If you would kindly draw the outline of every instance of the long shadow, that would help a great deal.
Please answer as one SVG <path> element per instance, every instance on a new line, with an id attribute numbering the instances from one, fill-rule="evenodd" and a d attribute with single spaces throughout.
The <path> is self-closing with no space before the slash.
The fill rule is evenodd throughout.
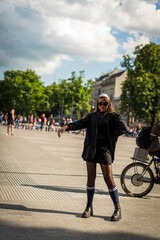
<path id="1" fill-rule="evenodd" d="M 31 187 L 36 188 L 52 191 L 66 192 L 75 193 L 84 193 L 85 195 L 86 191 L 87 190 L 80 188 L 71 187 L 59 186 L 55 186 L 51 185 L 53 186 L 43 185 L 36 185 L 22 184 L 21 186 Z M 106 196 L 110 194 L 109 193 L 106 187 L 106 190 L 105 191 L 98 189 L 95 190 L 95 194 L 104 195 Z M 158 196 L 154 196 L 150 194 L 142 197 L 140 198 L 144 199 L 154 199 L 152 198 L 156 199 L 160 199 L 160 197 Z M 128 196 L 125 192 L 123 193 L 119 191 L 119 196 L 127 198 L 132 198 L 134 197 Z M 136 198 L 135 196 L 134 199 L 135 198 Z"/>
<path id="2" fill-rule="evenodd" d="M 23 172 L 17 171 L 19 172 L 13 171 L 0 171 L 0 173 L 4 173 L 8 174 L 7 173 L 13 174 L 17 174 L 32 175 L 37 175 L 52 176 L 58 176 L 73 177 L 87 177 L 87 175 L 83 174 L 85 175 L 79 174 L 65 174 L 57 173 L 59 174 L 53 173 L 44 173 L 40 172 L 42 173 L 35 172 L 37 173 L 33 172 Z M 96 177 L 98 178 L 99 177 L 103 177 L 102 173 L 98 173 Z M 114 177 L 119 178 L 120 178 L 120 175 L 118 174 L 113 174 Z"/>
<path id="3" fill-rule="evenodd" d="M 65 211 L 45 209 L 31 208 L 29 208 L 23 205 L 11 204 L 7 204 L 1 203 L 0 205 L 0 209 L 16 210 L 19 211 L 35 212 L 44 213 L 49 213 L 54 214 L 52 213 L 58 214 L 73 215 L 77 217 L 78 218 L 83 218 L 81 217 L 82 213 L 77 213 L 69 211 Z M 110 217 L 108 216 L 106 216 L 94 215 L 94 218 L 102 218 L 106 221 L 110 221 Z"/>
<path id="4" fill-rule="evenodd" d="M 1 239 L 8 240 L 15 240 L 20 239 L 33 240 L 37 239 L 44 240 L 70 240 L 74 239 L 83 240 L 103 240 L 101 239 L 108 240 L 137 240 L 135 239 L 142 240 L 159 240 L 159 237 L 155 237 L 148 236 L 145 233 L 141 234 L 135 234 L 127 232 L 121 231 L 114 231 L 112 228 L 109 232 L 107 229 L 100 232 L 101 231 L 95 231 L 99 228 L 95 226 L 94 230 L 86 231 L 82 228 L 81 230 L 76 230 L 72 227 L 68 229 L 61 227 L 42 227 L 38 226 L 38 227 L 33 223 L 31 227 L 26 227 L 22 225 L 16 225 L 8 223 L 9 222 L 0 221 L 0 223 Z"/>
<path id="5" fill-rule="evenodd" d="M 80 188 L 69 187 L 61 186 L 56 186 L 40 185 L 35 185 L 23 184 L 20 186 L 25 186 L 30 187 L 42 189 L 53 191 L 65 192 L 78 193 L 84 193 L 85 195 L 86 191 L 87 190 Z M 106 187 L 106 191 L 101 190 L 97 189 L 95 190 L 95 194 L 104 195 L 109 195 L 109 191 L 108 193 L 107 189 Z M 124 193 L 120 193 L 119 191 L 119 195 L 125 197 L 130 197 Z"/>

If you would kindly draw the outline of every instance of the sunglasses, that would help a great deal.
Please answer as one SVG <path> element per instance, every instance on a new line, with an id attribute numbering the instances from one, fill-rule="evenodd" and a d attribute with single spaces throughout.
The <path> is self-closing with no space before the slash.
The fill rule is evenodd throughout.
<path id="1" fill-rule="evenodd" d="M 99 102 L 98 105 L 101 106 L 107 106 L 108 104 L 108 102 Z"/>

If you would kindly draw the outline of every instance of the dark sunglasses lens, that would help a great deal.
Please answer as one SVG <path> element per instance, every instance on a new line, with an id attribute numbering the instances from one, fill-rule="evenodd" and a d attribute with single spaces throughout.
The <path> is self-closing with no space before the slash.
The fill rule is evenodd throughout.
<path id="1" fill-rule="evenodd" d="M 106 102 L 104 102 L 103 105 L 106 106 L 109 104 Z"/>
<path id="2" fill-rule="evenodd" d="M 109 104 L 107 102 L 101 103 L 103 102 L 99 102 L 98 105 L 101 106 L 103 105 L 106 106 Z"/>

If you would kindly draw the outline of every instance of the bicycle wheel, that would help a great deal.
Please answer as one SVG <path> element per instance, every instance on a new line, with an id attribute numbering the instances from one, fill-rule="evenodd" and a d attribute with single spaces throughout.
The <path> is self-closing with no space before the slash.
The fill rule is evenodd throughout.
<path id="1" fill-rule="evenodd" d="M 121 184 L 122 188 L 127 195 L 134 197 L 141 197 L 146 195 L 152 190 L 154 183 L 154 176 L 152 170 L 149 168 L 148 167 L 144 174 L 143 173 L 147 165 L 142 163 L 136 162 L 134 163 L 132 163 L 125 167 L 121 174 Z"/>

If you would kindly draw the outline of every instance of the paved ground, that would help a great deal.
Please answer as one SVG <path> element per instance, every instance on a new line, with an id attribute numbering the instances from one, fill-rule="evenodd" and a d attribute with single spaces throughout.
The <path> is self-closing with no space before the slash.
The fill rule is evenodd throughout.
<path id="1" fill-rule="evenodd" d="M 94 217 L 87 219 L 81 219 L 81 213 L 83 212 L 86 202 L 86 174 L 85 163 L 81 158 L 84 136 L 80 135 L 64 133 L 59 140 L 56 133 L 41 132 L 16 129 L 15 136 L 5 136 L 6 131 L 6 127 L 0 125 L 0 228 L 0 238 L 6 240 L 25 239 L 29 240 L 36 239 L 40 240 L 63 239 L 84 239 L 91 240 L 107 239 L 111 240 L 116 239 L 124 240 L 131 239 L 147 240 L 152 239 L 160 239 L 160 186 L 156 184 L 150 194 L 141 199 L 128 197 L 121 188 L 119 179 L 122 169 L 131 162 L 130 156 L 132 156 L 135 148 L 135 138 L 120 137 L 117 145 L 115 162 L 113 166 L 115 180 L 119 190 L 121 204 L 123 217 L 120 222 L 110 222 L 110 217 L 113 212 L 113 205 L 107 191 L 99 166 L 97 169 L 96 192 L 94 200 Z"/>

